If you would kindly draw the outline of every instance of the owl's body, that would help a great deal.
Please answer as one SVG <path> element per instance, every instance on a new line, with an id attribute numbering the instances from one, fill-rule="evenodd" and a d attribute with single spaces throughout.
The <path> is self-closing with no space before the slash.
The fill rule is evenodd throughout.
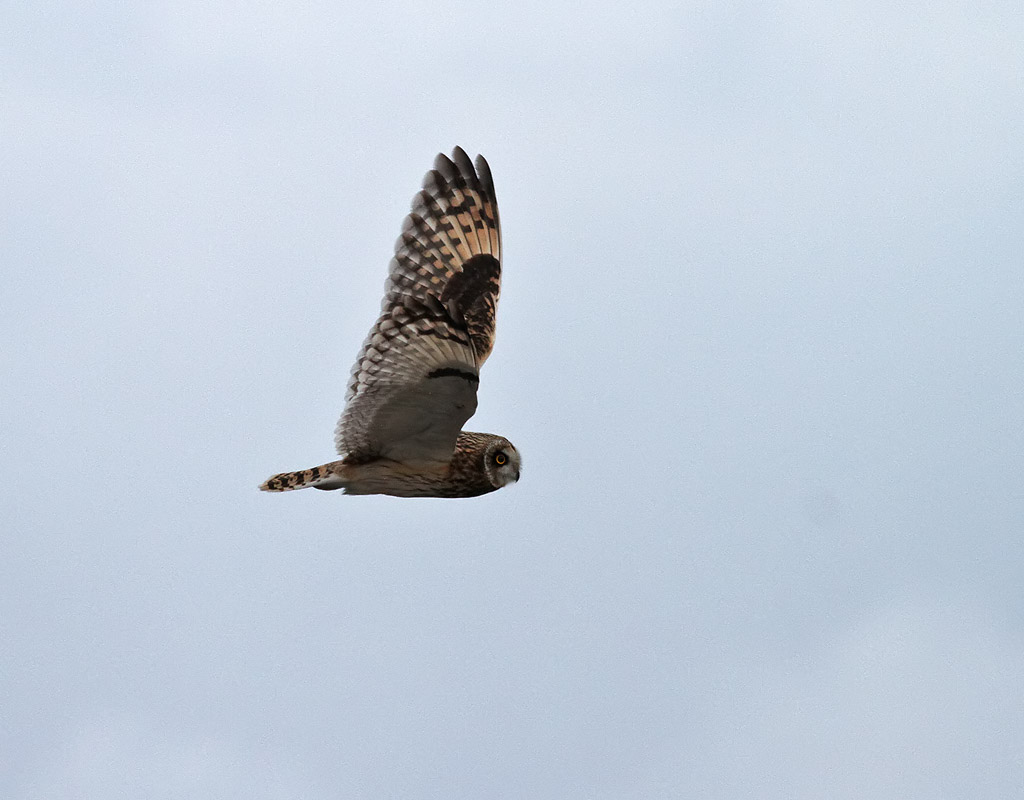
<path id="1" fill-rule="evenodd" d="M 518 451 L 503 437 L 460 430 L 476 409 L 479 370 L 493 347 L 496 310 L 500 288 L 500 227 L 493 184 L 487 162 L 479 155 L 475 167 L 461 148 L 455 148 L 451 159 L 439 154 L 406 220 L 391 264 L 380 317 L 367 338 L 353 368 L 344 409 L 335 432 L 335 445 L 342 459 L 310 469 L 274 475 L 259 488 L 270 492 L 303 488 L 340 489 L 349 494 L 385 494 L 404 497 L 470 497 L 493 491 L 519 479 L 521 464 Z"/>

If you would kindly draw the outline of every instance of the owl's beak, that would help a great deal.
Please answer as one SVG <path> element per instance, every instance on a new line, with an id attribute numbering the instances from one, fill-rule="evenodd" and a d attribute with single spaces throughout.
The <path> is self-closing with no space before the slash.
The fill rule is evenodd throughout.
<path id="1" fill-rule="evenodd" d="M 520 470 L 517 469 L 515 473 L 515 482 L 519 482 L 518 481 L 520 477 Z"/>

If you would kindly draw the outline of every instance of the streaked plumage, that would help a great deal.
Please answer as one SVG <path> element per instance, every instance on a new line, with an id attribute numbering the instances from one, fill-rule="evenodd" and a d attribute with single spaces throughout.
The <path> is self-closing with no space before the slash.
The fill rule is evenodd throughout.
<path id="1" fill-rule="evenodd" d="M 341 460 L 310 469 L 272 476 L 259 488 L 271 492 L 301 488 L 340 489 L 349 494 L 387 494 L 401 496 L 465 497 L 487 493 L 519 479 L 521 464 L 517 450 L 503 437 L 460 430 L 476 410 L 479 370 L 493 348 L 496 310 L 500 288 L 501 236 L 497 205 L 489 166 L 482 156 L 476 158 L 476 169 L 462 148 L 455 148 L 451 158 L 439 154 L 405 220 L 390 267 L 381 314 L 362 347 L 349 381 L 345 408 L 335 430 L 335 444 Z"/>

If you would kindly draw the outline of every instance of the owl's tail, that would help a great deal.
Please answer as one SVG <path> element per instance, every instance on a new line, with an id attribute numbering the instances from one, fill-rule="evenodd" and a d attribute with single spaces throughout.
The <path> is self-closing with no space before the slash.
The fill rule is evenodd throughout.
<path id="1" fill-rule="evenodd" d="M 334 469 L 335 466 L 341 466 L 341 461 L 327 464 L 303 470 L 277 474 L 267 479 L 259 488 L 264 491 L 275 492 L 280 492 L 311 487 L 324 490 L 331 490 L 343 488 L 344 482 Z"/>

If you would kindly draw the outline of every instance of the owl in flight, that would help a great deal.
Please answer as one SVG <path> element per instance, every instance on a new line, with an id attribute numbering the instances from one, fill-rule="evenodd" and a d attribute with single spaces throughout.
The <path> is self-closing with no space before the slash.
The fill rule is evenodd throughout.
<path id="1" fill-rule="evenodd" d="M 476 409 L 479 371 L 493 348 L 496 308 L 499 296 L 501 244 L 499 219 L 492 176 L 486 160 L 478 155 L 475 167 L 463 149 L 455 147 L 451 158 L 439 154 L 406 218 L 390 266 L 381 313 L 359 353 L 348 385 L 346 404 L 335 431 L 335 446 L 342 459 L 309 469 L 274 475 L 261 485 L 261 490 L 277 492 L 310 487 L 325 490 L 341 489 L 347 494 L 383 494 L 404 497 L 469 497 L 491 492 L 520 479 L 521 459 L 517 450 L 505 437 L 461 430 Z"/>

